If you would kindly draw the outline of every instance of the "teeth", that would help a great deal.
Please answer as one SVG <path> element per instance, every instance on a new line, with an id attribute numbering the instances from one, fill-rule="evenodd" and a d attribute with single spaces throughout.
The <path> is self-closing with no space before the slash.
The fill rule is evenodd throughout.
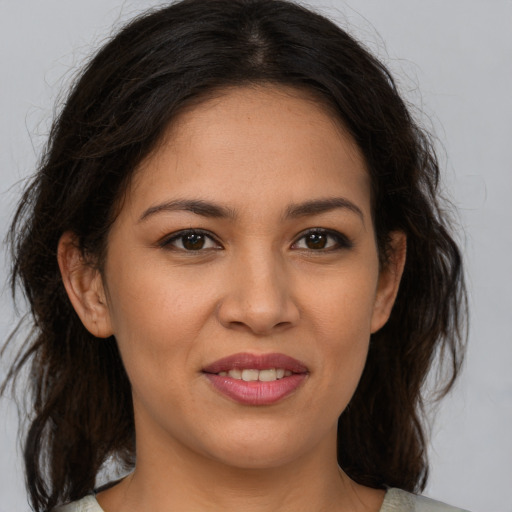
<path id="1" fill-rule="evenodd" d="M 249 382 L 250 381 L 257 381 L 259 376 L 259 371 L 254 369 L 243 369 L 242 372 L 241 376 L 242 380 Z"/>
<path id="2" fill-rule="evenodd" d="M 275 369 L 268 369 L 266 370 L 261 370 L 259 373 L 259 380 L 261 381 L 268 382 L 277 380 L 277 373 Z"/>
<path id="3" fill-rule="evenodd" d="M 238 379 L 238 380 L 242 379 L 242 371 L 238 369 L 233 369 L 229 371 L 228 374 L 231 378 Z"/>
<path id="4" fill-rule="evenodd" d="M 242 370 L 235 368 L 228 371 L 222 371 L 217 374 L 220 376 L 228 376 L 231 378 L 248 382 L 256 381 L 269 382 L 284 378 L 292 375 L 292 371 L 281 368 L 271 368 L 262 370 L 252 369 L 244 369 Z"/>

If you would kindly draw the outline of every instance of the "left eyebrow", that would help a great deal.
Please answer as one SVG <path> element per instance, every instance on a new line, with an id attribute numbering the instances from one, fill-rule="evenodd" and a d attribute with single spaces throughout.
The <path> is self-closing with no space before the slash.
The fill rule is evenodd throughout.
<path id="1" fill-rule="evenodd" d="M 138 221 L 141 222 L 156 214 L 165 212 L 188 211 L 200 216 L 214 218 L 233 218 L 235 214 L 232 209 L 217 204 L 202 200 L 195 200 L 179 199 L 162 203 L 151 207 L 144 211 Z"/>
<path id="2" fill-rule="evenodd" d="M 285 212 L 285 218 L 294 218 L 319 214 L 341 208 L 352 212 L 358 215 L 364 223 L 364 216 L 362 211 L 358 206 L 348 199 L 341 197 L 337 197 L 333 198 L 328 198 L 308 201 L 303 203 L 290 205 Z"/>

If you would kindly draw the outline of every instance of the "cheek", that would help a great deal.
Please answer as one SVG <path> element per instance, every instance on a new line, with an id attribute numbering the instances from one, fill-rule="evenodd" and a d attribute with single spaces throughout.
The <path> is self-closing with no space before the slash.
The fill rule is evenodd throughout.
<path id="1" fill-rule="evenodd" d="M 121 263 L 109 273 L 109 310 L 114 333 L 129 377 L 135 390 L 138 386 L 145 386 L 158 375 L 175 375 L 194 370 L 188 363 L 191 351 L 206 318 L 210 313 L 207 296 L 200 287 L 176 278 L 176 273 L 171 276 L 168 269 L 162 269 L 155 266 L 131 265 L 126 261 Z"/>
<path id="2" fill-rule="evenodd" d="M 366 264 L 364 260 L 358 264 L 342 268 L 335 272 L 326 272 L 324 276 L 318 274 L 303 285 L 299 293 L 304 303 L 302 309 L 319 330 L 325 333 L 327 339 L 335 339 L 344 340 L 349 344 L 351 339 L 355 345 L 361 337 L 369 337 L 373 312 L 375 303 L 378 275 L 377 264 L 370 259 Z"/>
<path id="3" fill-rule="evenodd" d="M 357 386 L 365 365 L 371 332 L 371 324 L 375 295 L 377 272 L 369 272 L 363 268 L 360 272 L 354 271 L 334 276 L 322 287 L 317 287 L 308 299 L 310 306 L 304 309 L 311 332 L 311 336 L 318 348 L 320 372 L 326 377 L 322 379 L 324 391 L 338 406 L 339 412 L 345 408 Z"/>
<path id="4" fill-rule="evenodd" d="M 114 330 L 118 337 L 135 338 L 135 334 L 144 335 L 154 331 L 171 334 L 194 332 L 196 324 L 193 320 L 203 314 L 206 306 L 208 291 L 203 285 L 204 281 L 199 272 L 192 272 L 188 269 L 182 270 L 174 268 L 163 258 L 154 258 L 145 265 L 143 256 L 131 262 L 129 258 L 113 258 L 116 262 L 108 275 L 108 283 L 110 311 Z M 168 336 L 161 335 L 157 337 L 163 343 L 168 343 Z"/>

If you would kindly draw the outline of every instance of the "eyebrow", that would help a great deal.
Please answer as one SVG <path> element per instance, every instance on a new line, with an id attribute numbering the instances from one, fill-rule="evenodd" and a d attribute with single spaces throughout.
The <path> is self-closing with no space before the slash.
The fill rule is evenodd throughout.
<path id="1" fill-rule="evenodd" d="M 325 213 L 339 208 L 348 210 L 358 215 L 364 223 L 364 216 L 362 211 L 358 206 L 348 199 L 341 197 L 336 197 L 334 198 L 329 198 L 313 200 L 298 204 L 293 204 L 288 207 L 285 214 L 285 218 L 294 218 Z"/>
<path id="2" fill-rule="evenodd" d="M 235 218 L 235 212 L 231 209 L 217 204 L 202 200 L 177 199 L 177 200 L 168 201 L 151 207 L 144 211 L 139 220 L 140 223 L 149 217 L 158 213 L 164 212 L 183 211 L 188 211 L 204 217 L 217 218 Z"/>
<path id="3" fill-rule="evenodd" d="M 156 214 L 164 212 L 188 211 L 200 216 L 212 218 L 227 218 L 234 219 L 236 216 L 236 211 L 232 209 L 218 204 L 203 200 L 197 199 L 176 199 L 152 206 L 145 210 L 137 222 L 141 222 Z M 346 198 L 340 197 L 319 199 L 291 205 L 286 209 L 284 218 L 297 218 L 312 215 L 316 215 L 337 209 L 346 209 L 358 215 L 364 223 L 364 216 L 362 210 L 355 204 Z"/>

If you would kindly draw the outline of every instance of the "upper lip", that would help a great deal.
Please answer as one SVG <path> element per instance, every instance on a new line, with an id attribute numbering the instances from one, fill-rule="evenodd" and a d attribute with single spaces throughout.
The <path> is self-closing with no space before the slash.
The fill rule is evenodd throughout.
<path id="1" fill-rule="evenodd" d="M 280 368 L 291 371 L 294 373 L 304 373 L 308 372 L 308 368 L 300 361 L 284 354 L 278 353 L 259 354 L 241 353 L 237 353 L 218 360 L 203 368 L 203 372 L 215 374 L 221 372 L 228 371 L 235 368 L 240 369 L 253 369 L 262 370 L 274 368 Z"/>

